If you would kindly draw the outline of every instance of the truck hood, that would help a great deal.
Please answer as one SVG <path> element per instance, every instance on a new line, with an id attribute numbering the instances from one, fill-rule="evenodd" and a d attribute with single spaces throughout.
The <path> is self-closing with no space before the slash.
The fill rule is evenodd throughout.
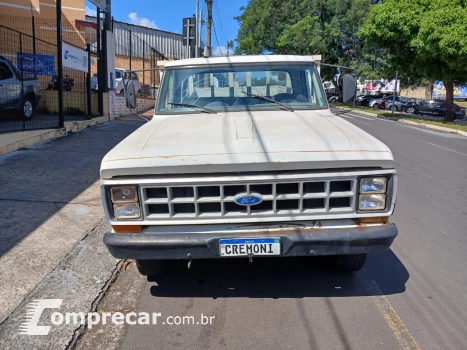
<path id="1" fill-rule="evenodd" d="M 101 178 L 111 178 L 116 176 L 230 172 L 243 172 L 367 167 L 394 168 L 393 155 L 388 147 L 375 138 L 341 118 L 334 115 L 328 110 L 304 110 L 291 112 L 285 111 L 252 111 L 209 114 L 155 115 L 153 119 L 130 135 L 107 154 L 102 161 L 101 170 Z"/>

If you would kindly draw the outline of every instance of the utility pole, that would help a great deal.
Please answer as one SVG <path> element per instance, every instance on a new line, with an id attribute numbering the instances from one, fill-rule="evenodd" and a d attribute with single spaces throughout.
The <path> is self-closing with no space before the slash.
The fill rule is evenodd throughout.
<path id="1" fill-rule="evenodd" d="M 196 11 L 195 15 L 196 21 L 196 27 L 195 44 L 195 56 L 197 59 L 199 54 L 198 51 L 199 51 L 198 48 L 199 48 L 198 43 L 199 34 L 200 30 L 198 25 L 199 21 L 199 0 L 196 0 Z"/>
<path id="2" fill-rule="evenodd" d="M 211 37 L 212 17 L 212 10 L 213 0 L 206 0 L 207 4 L 207 22 L 206 43 L 206 48 L 204 54 L 205 57 L 210 57 L 211 55 Z"/>
<path id="3" fill-rule="evenodd" d="M 395 101 L 396 97 L 398 84 L 397 85 L 398 79 L 398 71 L 396 71 L 396 75 L 394 91 L 393 96 L 392 110 L 392 114 L 394 114 L 395 105 Z"/>
<path id="4" fill-rule="evenodd" d="M 200 50 L 201 46 L 202 31 L 203 19 L 203 13 L 204 12 L 200 11 L 199 16 L 199 21 L 197 26 L 199 31 L 198 34 L 199 34 L 198 36 L 197 49 Z"/>

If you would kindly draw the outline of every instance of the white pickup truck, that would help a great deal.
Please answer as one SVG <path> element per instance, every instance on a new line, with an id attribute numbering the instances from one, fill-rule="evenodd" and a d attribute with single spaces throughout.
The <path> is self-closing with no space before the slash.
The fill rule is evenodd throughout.
<path id="1" fill-rule="evenodd" d="M 101 167 L 101 184 L 103 204 L 112 228 L 103 238 L 113 257 L 136 259 L 139 271 L 145 275 L 158 274 L 173 259 L 215 259 L 242 257 L 252 260 L 258 257 L 316 256 L 329 255 L 335 267 L 343 271 L 356 271 L 362 268 L 367 254 L 388 249 L 398 233 L 396 226 L 388 222 L 396 202 L 397 178 L 393 156 L 389 148 L 372 136 L 332 113 L 329 109 L 316 64 L 307 56 L 282 56 L 270 55 L 203 58 L 174 61 L 166 65 L 153 119 L 125 139 L 104 157 Z"/>

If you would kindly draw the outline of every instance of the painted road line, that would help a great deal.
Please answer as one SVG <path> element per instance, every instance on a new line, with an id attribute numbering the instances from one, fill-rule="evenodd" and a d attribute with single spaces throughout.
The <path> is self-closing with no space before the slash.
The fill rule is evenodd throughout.
<path id="1" fill-rule="evenodd" d="M 377 118 L 365 117 L 360 115 L 352 114 L 345 114 L 347 115 L 358 118 L 363 119 L 370 120 L 374 120 Z"/>
<path id="2" fill-rule="evenodd" d="M 362 123 L 368 125 L 372 125 L 369 123 L 365 122 L 361 120 L 356 119 L 358 120 L 357 121 L 358 123 Z"/>
<path id="3" fill-rule="evenodd" d="M 390 121 L 379 118 L 373 117 L 366 117 L 361 115 L 351 114 L 346 114 L 349 116 L 356 117 L 356 118 L 368 120 L 373 121 L 377 121 L 392 122 Z"/>
<path id="4" fill-rule="evenodd" d="M 379 310 L 384 317 L 388 325 L 396 338 L 403 349 L 408 350 L 421 350 L 421 349 L 404 324 L 394 309 L 377 284 L 374 280 L 368 280 L 363 283 L 375 302 Z"/>
<path id="5" fill-rule="evenodd" d="M 429 143 L 430 145 L 438 147 L 452 152 L 465 156 L 467 156 L 467 154 L 453 150 L 449 148 L 444 147 L 436 144 L 430 143 Z"/>
<path id="6" fill-rule="evenodd" d="M 392 123 L 395 121 L 389 120 L 388 120 L 376 117 L 364 117 L 360 115 L 353 115 L 352 113 L 352 116 L 359 116 L 357 117 L 369 120 L 375 120 L 384 122 L 388 122 Z"/>

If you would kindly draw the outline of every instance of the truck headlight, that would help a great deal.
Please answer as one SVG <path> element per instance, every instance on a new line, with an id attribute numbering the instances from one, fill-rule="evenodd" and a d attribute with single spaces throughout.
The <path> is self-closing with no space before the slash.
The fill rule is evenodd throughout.
<path id="1" fill-rule="evenodd" d="M 387 183 L 387 178 L 385 177 L 377 177 L 373 178 L 364 178 L 360 179 L 360 193 L 386 193 Z"/>
<path id="2" fill-rule="evenodd" d="M 371 194 L 369 195 L 360 195 L 359 198 L 359 209 L 362 210 L 384 210 L 386 206 L 386 195 L 384 194 Z"/>
<path id="3" fill-rule="evenodd" d="M 115 218 L 120 219 L 136 219 L 140 218 L 140 208 L 138 203 L 126 203 L 124 204 L 115 204 L 113 205 Z"/>
<path id="4" fill-rule="evenodd" d="M 123 186 L 119 187 L 111 187 L 110 190 L 111 195 L 111 199 L 113 203 L 129 203 L 137 201 L 138 199 L 136 186 Z"/>
<path id="5" fill-rule="evenodd" d="M 141 217 L 141 213 L 140 209 L 137 186 L 118 186 L 114 187 L 110 187 L 110 194 L 111 200 L 113 207 L 114 217 L 117 219 L 138 219 Z"/>

